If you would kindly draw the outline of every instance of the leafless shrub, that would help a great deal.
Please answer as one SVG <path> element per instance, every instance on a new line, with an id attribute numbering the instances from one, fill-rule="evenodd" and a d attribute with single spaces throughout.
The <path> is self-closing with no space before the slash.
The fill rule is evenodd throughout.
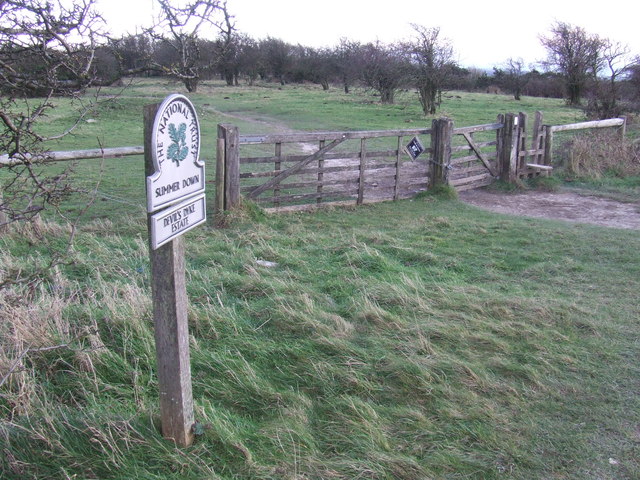
<path id="1" fill-rule="evenodd" d="M 606 175 L 613 175 L 622 177 L 633 175 L 640 175 L 640 145 L 633 143 L 627 139 L 623 139 L 615 132 L 596 132 L 585 135 L 576 136 L 568 143 L 567 156 L 567 171 L 576 176 L 596 179 Z"/>
<path id="2" fill-rule="evenodd" d="M 75 191 L 70 178 L 73 168 L 46 169 L 50 155 L 47 146 L 48 141 L 61 138 L 71 133 L 96 104 L 84 96 L 87 88 L 99 84 L 95 66 L 96 51 L 105 39 L 104 22 L 95 9 L 96 0 L 50 1 L 0 0 L 0 131 L 0 230 L 3 234 L 28 222 L 35 224 L 31 232 L 38 237 L 39 214 L 45 210 L 57 213 L 64 223 L 73 223 L 63 215 L 60 209 L 61 203 Z M 36 284 L 53 267 L 60 264 L 69 252 L 76 229 L 72 227 L 68 242 L 59 248 L 52 248 L 47 261 L 40 261 L 31 268 L 13 272 L 5 270 L 0 277 L 0 291 L 17 283 Z M 56 124 L 57 131 L 53 135 L 44 136 L 39 126 L 44 118 L 56 108 L 54 98 L 63 96 L 74 99 L 72 104 L 79 109 L 71 121 Z"/>

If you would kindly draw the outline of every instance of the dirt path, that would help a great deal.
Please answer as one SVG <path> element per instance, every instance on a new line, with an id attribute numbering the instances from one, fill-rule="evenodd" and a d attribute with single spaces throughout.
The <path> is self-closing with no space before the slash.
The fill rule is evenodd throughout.
<path id="1" fill-rule="evenodd" d="M 590 196 L 585 196 L 572 193 L 553 193 L 534 191 L 512 194 L 496 193 L 480 189 L 460 192 L 460 200 L 487 210 L 507 214 L 540 218 L 548 218 L 580 223 L 586 223 L 616 228 L 640 230 L 640 202 L 630 203 L 622 203 L 611 200 Z"/>
<path id="2" fill-rule="evenodd" d="M 290 134 L 301 133 L 290 128 L 284 123 L 266 116 L 256 115 L 249 115 L 243 112 L 222 112 L 209 104 L 205 104 L 203 108 L 207 111 L 214 113 L 218 115 L 256 125 L 258 131 L 264 131 L 265 129 L 271 133 L 285 135 Z M 316 146 L 306 143 L 298 143 L 297 145 L 301 152 L 310 154 L 315 152 L 317 150 Z M 241 132 L 241 134 L 248 133 L 255 133 L 253 132 Z"/>

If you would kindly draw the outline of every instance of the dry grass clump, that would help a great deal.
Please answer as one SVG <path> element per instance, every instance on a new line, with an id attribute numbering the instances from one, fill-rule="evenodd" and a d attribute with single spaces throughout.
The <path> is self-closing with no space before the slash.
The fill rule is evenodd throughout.
<path id="1" fill-rule="evenodd" d="M 94 368 L 92 356 L 88 352 L 98 350 L 104 346 L 95 329 L 88 325 L 74 325 L 65 312 L 78 300 L 79 290 L 56 272 L 54 283 L 40 286 L 35 294 L 37 301 L 33 301 L 31 294 L 24 292 L 21 286 L 5 289 L 0 300 L 0 315 L 5 321 L 0 324 L 0 387 L 4 387 L 1 398 L 10 415 L 24 415 L 29 413 L 38 393 L 42 375 L 46 376 L 62 368 L 68 368 L 71 364 L 80 371 L 93 372 Z"/>
<path id="2" fill-rule="evenodd" d="M 640 144 L 632 142 L 625 138 L 621 138 L 617 133 L 609 132 L 597 132 L 586 135 L 576 136 L 569 143 L 567 168 L 568 172 L 579 177 L 598 179 L 606 175 L 611 175 L 621 177 L 636 175 L 640 175 Z"/>

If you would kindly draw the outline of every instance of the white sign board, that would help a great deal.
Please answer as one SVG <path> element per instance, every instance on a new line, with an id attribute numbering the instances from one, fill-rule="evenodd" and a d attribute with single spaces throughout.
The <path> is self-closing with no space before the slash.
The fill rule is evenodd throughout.
<path id="1" fill-rule="evenodd" d="M 147 211 L 151 213 L 204 191 L 205 185 L 204 162 L 199 161 L 200 139 L 200 128 L 195 109 L 192 103 L 182 95 L 174 94 L 166 98 L 160 106 L 156 115 L 151 136 L 151 154 L 155 170 L 154 174 L 147 177 Z"/>
<path id="2" fill-rule="evenodd" d="M 206 221 L 205 193 L 202 193 L 183 202 L 172 206 L 152 215 L 150 220 L 151 234 L 151 245 L 154 250 Z"/>

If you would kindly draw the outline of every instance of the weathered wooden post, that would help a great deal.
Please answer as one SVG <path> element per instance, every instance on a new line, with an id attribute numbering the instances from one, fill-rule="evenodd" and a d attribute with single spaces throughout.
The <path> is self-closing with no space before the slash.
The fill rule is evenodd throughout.
<path id="1" fill-rule="evenodd" d="M 225 185 L 226 171 L 225 173 L 226 161 L 225 157 L 226 151 L 226 144 L 225 133 L 222 125 L 218 125 L 217 138 L 216 166 L 215 181 L 216 191 L 215 189 L 214 212 L 214 223 L 218 224 L 222 222 L 222 216 L 225 210 Z"/>
<path id="2" fill-rule="evenodd" d="M 431 138 L 432 157 L 431 164 L 431 186 L 442 185 L 448 184 L 448 179 L 449 165 L 451 160 L 453 128 L 453 120 L 446 118 L 435 119 L 432 121 Z"/>
<path id="3" fill-rule="evenodd" d="M 361 137 L 361 143 L 359 157 L 359 166 L 358 187 L 358 191 L 356 205 L 362 205 L 364 200 L 365 179 L 366 163 L 366 139 Z"/>
<path id="4" fill-rule="evenodd" d="M 402 145 L 402 141 L 403 137 L 400 135 L 397 139 L 397 146 L 395 162 L 395 174 L 394 189 L 393 200 L 397 201 L 399 198 L 401 183 L 401 163 Z"/>
<path id="5" fill-rule="evenodd" d="M 508 112 L 504 118 L 504 125 L 501 131 L 501 150 L 499 153 L 499 175 L 501 180 L 510 183 L 515 183 L 517 176 L 518 140 L 518 134 L 517 130 L 518 122 L 518 116 Z"/>
<path id="6" fill-rule="evenodd" d="M 553 157 L 552 159 L 553 151 L 553 130 L 552 126 L 548 125 L 543 125 L 544 135 L 544 149 L 543 164 L 548 166 L 552 165 Z"/>
<path id="7" fill-rule="evenodd" d="M 536 111 L 532 134 L 531 149 L 536 151 L 533 155 L 531 159 L 532 163 L 539 164 L 543 162 L 543 156 L 539 152 L 544 146 L 544 133 L 542 123 L 543 119 L 543 115 L 541 111 Z"/>
<path id="8" fill-rule="evenodd" d="M 627 116 L 618 117 L 623 121 L 622 125 L 618 128 L 618 132 L 620 137 L 620 140 L 624 140 L 625 136 L 626 136 Z"/>
<path id="9" fill-rule="evenodd" d="M 215 202 L 218 214 L 231 210 L 240 204 L 240 191 L 239 187 L 240 171 L 239 136 L 238 127 L 228 124 L 218 124 L 218 151 L 216 181 L 216 200 Z"/>
<path id="10" fill-rule="evenodd" d="M 528 115 L 524 112 L 519 112 L 518 117 L 518 124 L 517 128 L 518 142 L 517 141 L 518 149 L 518 155 L 516 163 L 516 178 L 518 178 L 520 173 L 526 169 L 527 158 L 526 154 L 521 155 L 521 152 L 527 152 L 527 137 L 528 119 Z"/>
<path id="11" fill-rule="evenodd" d="M 184 242 L 180 235 L 206 221 L 204 164 L 199 160 L 200 130 L 195 109 L 186 97 L 179 95 L 170 95 L 160 104 L 146 106 L 144 110 L 145 144 L 145 160 L 152 295 L 162 431 L 164 437 L 183 447 L 192 444 L 194 420 L 188 332 Z"/>

